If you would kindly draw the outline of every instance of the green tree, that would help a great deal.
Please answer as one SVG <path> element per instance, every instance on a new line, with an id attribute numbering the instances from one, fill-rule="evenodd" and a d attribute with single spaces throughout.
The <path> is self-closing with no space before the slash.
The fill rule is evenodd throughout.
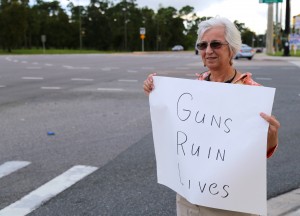
<path id="1" fill-rule="evenodd" d="M 1 1 L 0 14 L 0 26 L 1 30 L 0 35 L 0 39 L 3 49 L 7 50 L 9 53 L 14 48 L 20 47 L 25 35 L 28 26 L 27 23 L 27 18 L 28 16 L 26 8 L 28 5 L 28 1 L 21 1 L 15 0 L 9 1 L 5 0 L 7 1 Z"/>
<path id="2" fill-rule="evenodd" d="M 108 1 L 93 0 L 87 8 L 87 14 L 85 18 L 84 19 L 85 39 L 85 46 L 89 48 L 95 48 L 99 50 L 107 50 L 110 48 L 111 44 L 111 37 L 112 39 L 111 30 L 109 24 L 109 20 L 107 15 L 106 14 L 108 10 Z"/>

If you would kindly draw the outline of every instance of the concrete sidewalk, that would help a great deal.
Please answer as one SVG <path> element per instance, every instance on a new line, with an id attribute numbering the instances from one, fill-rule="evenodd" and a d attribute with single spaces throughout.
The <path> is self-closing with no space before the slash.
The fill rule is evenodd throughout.
<path id="1" fill-rule="evenodd" d="M 292 61 L 300 61 L 300 57 L 288 56 L 271 56 L 267 55 L 264 53 L 258 53 L 254 55 L 254 59 L 268 60 L 272 60 L 287 61 L 291 62 Z"/>
<path id="2" fill-rule="evenodd" d="M 300 216 L 300 188 L 297 189 L 292 191 L 270 199 L 268 201 L 268 215 L 271 216 Z"/>

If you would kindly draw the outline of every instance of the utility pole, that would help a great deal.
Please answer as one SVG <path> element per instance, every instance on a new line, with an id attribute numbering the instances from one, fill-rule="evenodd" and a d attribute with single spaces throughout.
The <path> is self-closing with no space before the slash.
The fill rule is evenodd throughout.
<path id="1" fill-rule="evenodd" d="M 278 49 L 278 42 L 279 30 L 278 15 L 278 2 L 276 2 L 276 24 L 275 29 L 276 27 L 275 32 L 276 32 L 275 41 L 275 50 L 277 53 Z"/>
<path id="2" fill-rule="evenodd" d="M 273 54 L 273 3 L 268 3 L 268 17 L 267 30 L 266 45 L 267 50 L 267 54 Z"/>
<path id="3" fill-rule="evenodd" d="M 289 41 L 288 42 L 290 30 L 290 0 L 286 0 L 286 14 L 285 23 L 284 38 L 283 42 L 284 48 L 284 52 L 283 56 L 290 56 Z"/>

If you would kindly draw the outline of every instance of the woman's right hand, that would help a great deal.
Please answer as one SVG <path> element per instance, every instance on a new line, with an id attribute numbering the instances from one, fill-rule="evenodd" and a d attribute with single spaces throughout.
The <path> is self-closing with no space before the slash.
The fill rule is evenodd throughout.
<path id="1" fill-rule="evenodd" d="M 144 92 L 148 97 L 149 95 L 154 88 L 153 77 L 154 76 L 157 74 L 155 73 L 151 74 L 149 74 L 147 78 L 144 82 L 143 88 L 144 90 Z"/>

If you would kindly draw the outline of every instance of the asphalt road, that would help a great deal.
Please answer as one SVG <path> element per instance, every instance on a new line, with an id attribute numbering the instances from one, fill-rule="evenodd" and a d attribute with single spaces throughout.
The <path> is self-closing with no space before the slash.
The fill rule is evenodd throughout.
<path id="1" fill-rule="evenodd" d="M 0 56 L 0 120 L 0 165 L 9 161 L 29 161 L 29 165 L 0 179 L 0 209 L 3 209 L 76 165 L 91 166 L 98 169 L 89 175 L 55 196 L 34 211 L 29 215 L 175 215 L 175 193 L 163 186 L 156 183 L 155 159 L 152 139 L 148 100 L 142 91 L 142 82 L 149 73 L 156 72 L 160 75 L 193 79 L 194 73 L 205 71 L 198 56 L 190 52 L 179 53 L 75 55 Z M 241 59 L 234 62 L 237 69 L 251 72 L 255 80 L 266 86 L 277 87 L 273 112 L 281 122 L 280 137 L 280 147 L 274 156 L 268 160 L 268 199 L 296 188 L 300 187 L 299 146 L 299 129 L 300 77 L 299 66 L 287 61 L 262 60 L 258 56 L 251 61 Z"/>

